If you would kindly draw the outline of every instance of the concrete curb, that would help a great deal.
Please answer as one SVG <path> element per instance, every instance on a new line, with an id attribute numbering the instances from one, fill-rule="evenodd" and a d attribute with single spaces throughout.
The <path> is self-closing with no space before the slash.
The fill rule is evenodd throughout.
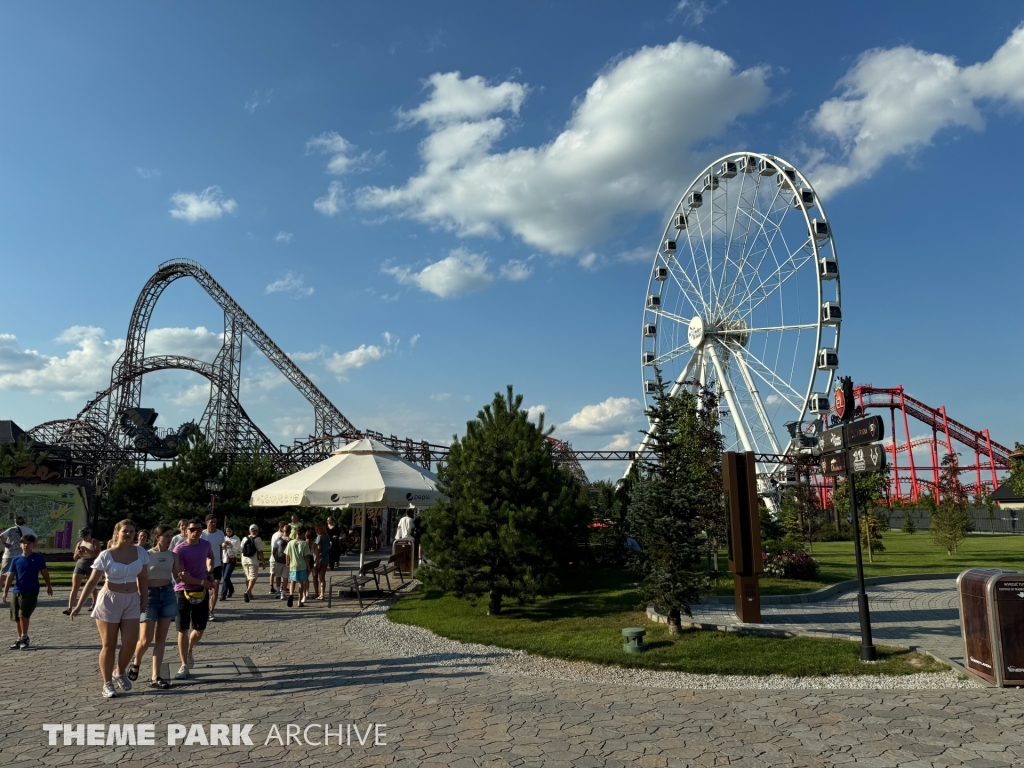
<path id="1" fill-rule="evenodd" d="M 858 590 L 859 586 L 857 580 L 850 580 L 837 583 L 811 593 L 788 595 L 779 595 L 761 596 L 761 606 L 797 604 L 820 602 L 843 592 Z M 906 574 L 893 576 L 874 577 L 866 578 L 864 583 L 868 586 L 917 581 L 954 579 L 959 575 L 960 571 L 951 573 Z M 703 596 L 699 598 L 699 603 L 705 605 L 732 605 L 736 599 L 732 596 Z"/>

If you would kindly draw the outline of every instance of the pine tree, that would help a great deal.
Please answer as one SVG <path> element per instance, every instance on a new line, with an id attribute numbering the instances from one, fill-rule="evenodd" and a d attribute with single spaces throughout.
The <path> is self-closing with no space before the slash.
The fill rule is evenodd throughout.
<path id="1" fill-rule="evenodd" d="M 477 420 L 468 422 L 465 437 L 454 439 L 447 462 L 439 472 L 439 489 L 447 498 L 424 512 L 424 553 L 433 563 L 421 572 L 427 584 L 472 601 L 487 595 L 490 615 L 500 615 L 505 598 L 527 603 L 538 594 L 553 592 L 557 584 L 557 570 L 574 555 L 576 541 L 583 537 L 591 514 L 584 494 L 570 475 L 554 465 L 541 414 L 537 425 L 529 420 L 527 411 L 521 408 L 523 398 L 508 387 L 507 396 L 500 393 L 478 413 Z"/>
<path id="2" fill-rule="evenodd" d="M 128 465 L 119 469 L 114 477 L 107 500 L 103 506 L 104 514 L 102 522 L 104 535 L 112 531 L 114 522 L 126 518 L 131 519 L 139 529 L 152 529 L 162 520 L 157 505 L 160 498 L 154 472 L 141 469 L 134 465 Z"/>
<path id="3" fill-rule="evenodd" d="M 213 449 L 212 445 L 201 432 L 194 432 L 182 447 L 172 463 L 155 471 L 159 496 L 157 507 L 160 519 L 173 525 L 181 518 L 204 517 L 210 506 L 210 494 L 204 485 L 207 479 L 221 477 L 226 463 L 223 455 Z"/>
<path id="4" fill-rule="evenodd" d="M 940 500 L 935 511 L 932 513 L 929 533 L 934 543 L 947 550 L 948 556 L 954 554 L 973 528 L 973 521 L 969 513 L 969 496 L 959 479 L 958 457 L 954 454 L 946 454 L 942 460 L 942 469 L 938 488 Z"/>
<path id="5" fill-rule="evenodd" d="M 901 529 L 903 533 L 911 535 L 915 533 L 917 529 L 913 517 L 912 511 L 909 509 L 904 509 L 904 521 Z"/>
<path id="6" fill-rule="evenodd" d="M 633 486 L 628 511 L 629 528 L 641 548 L 633 564 L 643 579 L 640 590 L 644 600 L 654 602 L 668 612 L 669 628 L 672 634 L 681 633 L 681 614 L 691 615 L 689 607 L 710 584 L 709 574 L 701 568 L 701 544 L 708 520 L 724 526 L 724 509 L 721 479 L 722 438 L 717 428 L 719 415 L 717 399 L 710 389 L 701 390 L 695 395 L 686 387 L 674 396 L 667 395 L 660 373 L 656 370 L 657 394 L 647 416 L 653 426 L 648 445 L 656 458 L 643 462 L 640 480 Z"/>

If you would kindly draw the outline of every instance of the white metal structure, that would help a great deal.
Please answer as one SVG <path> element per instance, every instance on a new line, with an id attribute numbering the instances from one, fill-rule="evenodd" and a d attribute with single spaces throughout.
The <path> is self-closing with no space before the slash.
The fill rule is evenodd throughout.
<path id="1" fill-rule="evenodd" d="M 712 384 L 721 396 L 722 427 L 727 449 L 772 454 L 786 453 L 790 441 L 784 423 L 806 419 L 812 393 L 830 393 L 835 369 L 819 365 L 820 351 L 838 354 L 841 310 L 840 282 L 831 226 L 811 183 L 793 166 L 772 155 L 741 152 L 722 157 L 699 174 L 671 212 L 654 261 L 644 304 L 641 367 L 644 397 L 648 404 L 653 402 L 650 385 L 656 365 L 672 395 L 685 386 Z M 761 465 L 759 472 L 775 472 L 779 467 Z"/>

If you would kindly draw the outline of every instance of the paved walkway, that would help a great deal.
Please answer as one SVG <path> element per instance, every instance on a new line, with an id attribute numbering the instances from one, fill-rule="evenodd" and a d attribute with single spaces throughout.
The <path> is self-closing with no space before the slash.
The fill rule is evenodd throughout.
<path id="1" fill-rule="evenodd" d="M 919 646 L 963 664 L 963 647 L 961 638 L 959 612 L 955 579 L 943 580 L 926 580 L 871 586 L 867 590 L 874 643 L 907 646 Z M 816 603 L 762 606 L 762 626 L 781 629 L 820 633 L 860 641 L 860 632 L 857 591 L 848 591 Z M 711 623 L 740 625 L 732 605 L 696 605 L 691 607 L 695 621 Z"/>
<path id="2" fill-rule="evenodd" d="M 217 608 L 220 620 L 210 627 L 196 655 L 198 673 L 192 682 L 161 693 L 142 688 L 112 700 L 101 699 L 96 669 L 97 633 L 91 619 L 70 621 L 60 613 L 67 592 L 42 600 L 32 625 L 33 650 L 21 653 L 0 649 L 0 761 L 5 768 L 38 768 L 42 766 L 216 766 L 343 765 L 444 766 L 580 766 L 837 766 L 1008 766 L 1024 764 L 1024 739 L 1019 730 L 1024 707 L 1021 691 L 988 689 L 920 691 L 721 691 L 665 690 L 491 674 L 435 664 L 411 654 L 387 655 L 357 642 L 345 632 L 352 604 L 291 609 L 267 598 L 262 584 L 257 602 L 231 601 Z M 155 724 L 157 746 L 73 746 L 48 745 L 43 723 Z M 358 724 L 386 723 L 382 745 L 367 744 L 281 745 L 267 737 L 275 724 L 285 737 L 287 725 Z M 170 724 L 251 724 L 252 746 L 166 745 Z M 316 742 L 323 733 L 315 726 L 308 736 Z"/>

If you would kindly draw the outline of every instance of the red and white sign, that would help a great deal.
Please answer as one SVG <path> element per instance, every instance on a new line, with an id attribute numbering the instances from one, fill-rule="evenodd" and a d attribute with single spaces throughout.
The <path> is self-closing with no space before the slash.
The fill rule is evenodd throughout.
<path id="1" fill-rule="evenodd" d="M 847 405 L 843 390 L 841 387 L 835 390 L 835 409 L 837 416 L 843 420 Z"/>

